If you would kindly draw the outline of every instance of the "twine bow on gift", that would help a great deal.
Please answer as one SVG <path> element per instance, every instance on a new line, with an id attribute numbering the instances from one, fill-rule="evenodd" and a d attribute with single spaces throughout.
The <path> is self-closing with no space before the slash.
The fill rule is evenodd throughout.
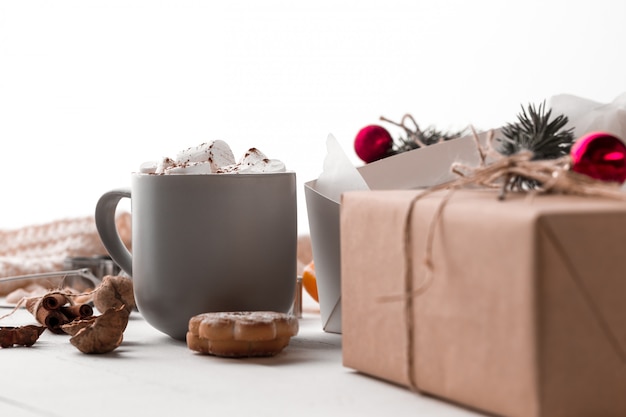
<path id="1" fill-rule="evenodd" d="M 451 198 L 455 190 L 468 187 L 479 188 L 499 188 L 498 199 L 504 200 L 508 192 L 524 192 L 530 199 L 539 194 L 562 194 L 605 198 L 626 201 L 626 193 L 622 192 L 619 184 L 599 181 L 570 170 L 571 160 L 569 156 L 548 160 L 533 160 L 533 152 L 522 152 L 508 156 L 497 154 L 491 145 L 494 137 L 493 130 L 487 134 L 487 149 L 483 148 L 473 127 L 472 131 L 480 158 L 480 166 L 471 167 L 458 163 L 452 166 L 450 170 L 459 177 L 446 183 L 432 187 L 414 197 L 409 203 L 404 223 L 404 293 L 400 295 L 382 296 L 381 301 L 386 302 L 403 300 L 405 304 L 404 312 L 407 341 L 406 348 L 408 381 L 411 388 L 415 391 L 420 391 L 413 371 L 415 359 L 414 354 L 415 341 L 414 310 L 414 299 L 427 291 L 433 281 L 433 242 L 437 225 L 441 220 L 444 209 Z M 413 243 L 411 231 L 413 224 L 413 210 L 418 201 L 428 195 L 443 190 L 448 191 L 441 201 L 431 221 L 426 239 L 425 257 L 422 261 L 426 269 L 426 275 L 420 284 L 414 289 L 413 268 Z M 584 286 L 570 262 L 566 262 L 569 271 L 589 308 L 610 344 L 623 363 L 626 363 L 626 352 L 621 347 L 617 338 Z"/>
<path id="2" fill-rule="evenodd" d="M 430 188 L 422 195 L 444 189 L 458 189 L 468 186 L 475 186 L 491 188 L 501 188 L 499 198 L 504 199 L 508 191 L 519 192 L 526 192 L 532 195 L 539 193 L 556 193 L 572 195 L 602 197 L 620 200 L 626 200 L 626 194 L 620 190 L 619 184 L 610 182 L 603 182 L 575 172 L 571 170 L 571 159 L 569 155 L 555 159 L 533 160 L 533 152 L 527 151 L 521 152 L 508 156 L 504 156 L 493 150 L 494 132 L 490 131 L 487 136 L 487 149 L 483 148 L 473 127 L 472 132 L 480 159 L 480 165 L 476 167 L 471 167 L 458 163 L 452 165 L 451 171 L 460 177 L 452 181 Z M 530 189 L 523 186 L 532 182 L 536 186 Z M 519 182 L 520 178 L 526 179 L 526 182 Z M 492 161 L 487 162 L 488 157 L 492 157 Z"/>

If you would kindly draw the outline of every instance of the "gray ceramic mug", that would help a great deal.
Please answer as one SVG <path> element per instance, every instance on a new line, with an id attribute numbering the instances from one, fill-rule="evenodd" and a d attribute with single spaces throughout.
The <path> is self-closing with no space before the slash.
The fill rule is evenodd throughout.
<path id="1" fill-rule="evenodd" d="M 284 173 L 177 175 L 132 174 L 130 189 L 113 190 L 102 195 L 96 206 L 95 219 L 99 234 L 112 259 L 132 277 L 138 310 L 150 325 L 176 339 L 184 340 L 190 317 L 205 312 L 220 311 L 269 310 L 288 313 L 294 301 L 297 267 L 297 213 L 295 172 Z M 121 198 L 131 198 L 132 234 L 132 255 L 124 246 L 115 227 L 115 210 Z"/>

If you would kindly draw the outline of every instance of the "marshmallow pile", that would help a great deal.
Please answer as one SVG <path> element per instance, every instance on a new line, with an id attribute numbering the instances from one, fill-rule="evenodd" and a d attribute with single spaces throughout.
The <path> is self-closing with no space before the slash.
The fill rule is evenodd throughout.
<path id="1" fill-rule="evenodd" d="M 228 144 L 221 140 L 214 140 L 179 152 L 174 159 L 166 156 L 157 162 L 151 161 L 141 165 L 139 172 L 149 174 L 248 174 L 282 172 L 286 170 L 284 163 L 275 159 L 270 159 L 258 149 L 251 147 L 237 163 L 232 151 Z"/>

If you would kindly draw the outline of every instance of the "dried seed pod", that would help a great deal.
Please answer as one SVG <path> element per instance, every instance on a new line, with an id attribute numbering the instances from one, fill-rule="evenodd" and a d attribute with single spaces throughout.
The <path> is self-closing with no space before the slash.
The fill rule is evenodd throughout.
<path id="1" fill-rule="evenodd" d="M 101 283 L 98 287 L 93 296 L 93 301 L 95 306 L 100 312 L 104 312 L 110 309 L 115 309 L 123 305 L 130 313 L 135 307 L 135 302 L 133 290 L 133 284 L 131 278 L 124 276 L 114 276 L 108 275 L 103 278 Z"/>
<path id="2" fill-rule="evenodd" d="M 62 326 L 61 327 L 64 332 L 72 336 L 76 335 L 80 330 L 91 325 L 95 322 L 96 318 L 95 316 L 91 316 L 91 317 L 83 319 L 74 320 Z"/>
<path id="3" fill-rule="evenodd" d="M 69 341 L 83 353 L 107 353 L 112 351 L 122 343 L 123 337 L 123 333 L 127 325 L 130 312 L 123 305 L 118 308 L 106 310 L 102 315 L 93 318 L 92 322 L 90 318 L 88 325 L 78 330 Z"/>
<path id="4" fill-rule="evenodd" d="M 0 347 L 5 348 L 11 347 L 15 345 L 28 346 L 32 346 L 38 339 L 45 329 L 45 327 L 34 325 L 26 325 L 28 326 L 12 327 L 0 327 Z"/>

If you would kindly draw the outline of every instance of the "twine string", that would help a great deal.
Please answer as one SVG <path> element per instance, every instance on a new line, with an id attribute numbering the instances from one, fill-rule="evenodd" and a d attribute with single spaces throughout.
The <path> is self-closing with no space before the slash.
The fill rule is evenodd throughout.
<path id="1" fill-rule="evenodd" d="M 405 114 L 402 118 L 400 123 L 393 121 L 382 116 L 381 115 L 380 120 L 390 123 L 403 129 L 409 138 L 416 143 L 419 147 L 423 147 L 428 146 L 419 138 L 422 132 L 413 116 L 409 114 Z M 407 125 L 406 120 L 409 119 L 413 125 L 413 129 Z"/>

